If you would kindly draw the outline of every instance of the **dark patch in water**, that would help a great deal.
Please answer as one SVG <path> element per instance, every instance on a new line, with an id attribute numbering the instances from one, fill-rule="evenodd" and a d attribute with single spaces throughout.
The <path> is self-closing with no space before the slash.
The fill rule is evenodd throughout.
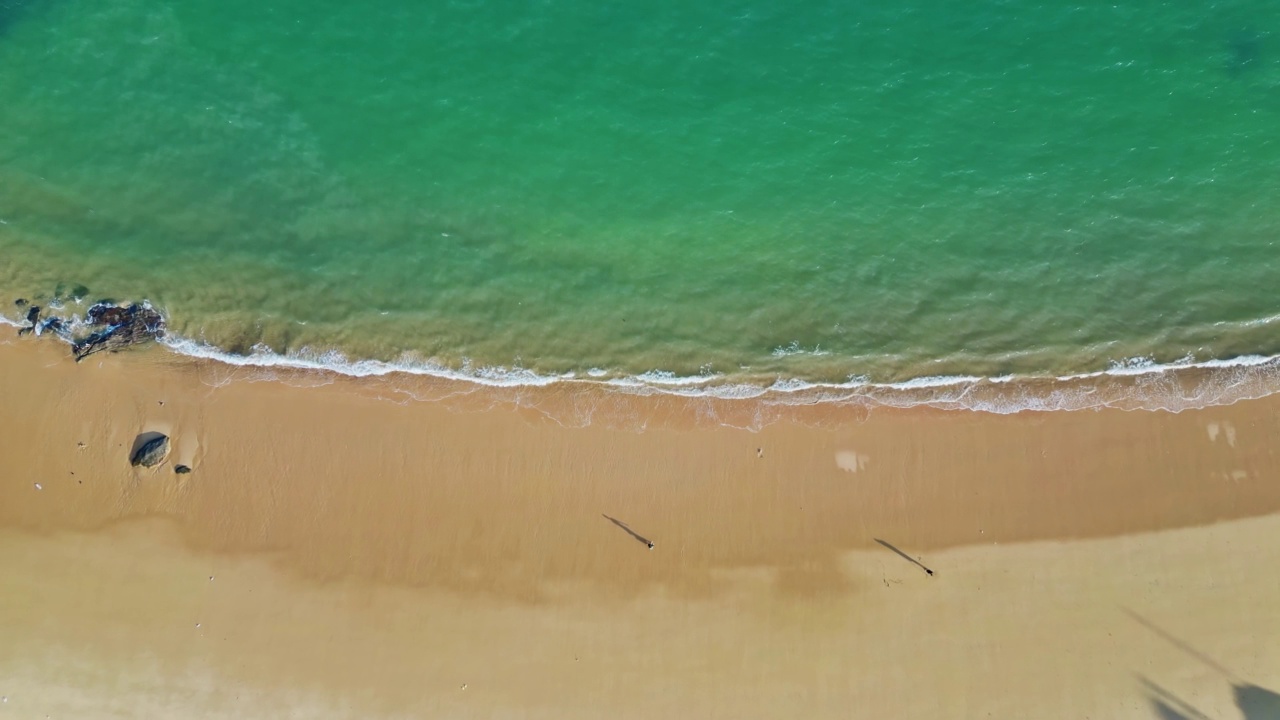
<path id="1" fill-rule="evenodd" d="M 58 283 L 54 289 L 53 299 L 58 301 L 67 300 L 81 300 L 88 296 L 89 290 L 84 284 L 74 284 L 70 286 L 63 283 Z"/>
<path id="2" fill-rule="evenodd" d="M 20 17 L 25 7 L 31 4 L 31 0 L 0 0 L 0 36 L 4 35 Z"/>
<path id="3" fill-rule="evenodd" d="M 1258 69 L 1262 61 L 1263 55 L 1265 35 L 1250 29 L 1232 31 L 1227 42 L 1227 57 L 1225 65 L 1225 72 L 1232 78 L 1238 78 L 1248 72 Z"/>

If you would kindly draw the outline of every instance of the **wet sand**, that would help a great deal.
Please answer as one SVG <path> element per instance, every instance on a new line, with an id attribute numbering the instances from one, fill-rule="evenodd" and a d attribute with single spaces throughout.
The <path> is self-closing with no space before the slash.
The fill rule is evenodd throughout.
<path id="1" fill-rule="evenodd" d="M 482 391 L 424 378 L 352 378 L 234 368 L 154 350 L 96 357 L 77 366 L 55 341 L 27 339 L 0 344 L 0 677 L 1 713 L 14 717 L 382 717 L 1161 717 L 1156 702 L 1185 716 L 1256 717 L 1262 689 L 1237 702 L 1232 686 L 1280 689 L 1280 579 L 1280 482 L 1280 396 L 1181 413 L 1102 411 L 1019 414 L 815 407 L 768 409 L 770 421 L 755 431 L 739 429 L 764 412 L 741 402 L 632 397 L 566 388 Z M 126 461 L 136 434 L 169 433 L 174 450 L 158 469 L 134 469 Z"/>

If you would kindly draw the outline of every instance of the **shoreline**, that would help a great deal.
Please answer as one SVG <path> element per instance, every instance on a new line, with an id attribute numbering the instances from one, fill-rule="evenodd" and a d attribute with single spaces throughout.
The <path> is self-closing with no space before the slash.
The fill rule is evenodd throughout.
<path id="1" fill-rule="evenodd" d="M 557 386 L 479 391 L 448 382 L 248 370 L 150 348 L 72 362 L 59 343 L 0 341 L 0 452 L 8 469 L 0 479 L 0 615 L 14 622 L 0 675 L 29 680 L 22 718 L 59 710 L 106 717 L 122 681 L 160 707 L 176 686 L 191 690 L 176 717 L 269 716 L 283 708 L 318 717 L 429 715 L 472 717 L 524 711 L 528 717 L 663 716 L 714 717 L 845 717 L 851 705 L 885 717 L 933 717 L 949 707 L 965 716 L 1150 717 L 1155 692 L 1135 675 L 1215 716 L 1235 707 L 1230 683 L 1124 614 L 1131 609 L 1263 688 L 1280 688 L 1279 620 L 1280 582 L 1264 569 L 1280 559 L 1279 396 L 1178 413 L 1125 411 L 990 413 L 819 405 L 782 407 L 670 396 L 640 397 Z M 153 430 L 171 436 L 170 457 L 156 469 L 131 468 L 126 458 L 135 436 Z M 887 545 L 936 572 L 932 578 Z"/>
<path id="2" fill-rule="evenodd" d="M 420 377 L 425 384 L 453 383 L 501 392 L 566 384 L 571 392 L 609 392 L 642 397 L 665 396 L 695 399 L 756 402 L 772 406 L 826 404 L 851 408 L 930 408 L 1004 414 L 1110 409 L 1181 412 L 1257 399 L 1280 392 L 1280 356 L 1248 354 L 1197 361 L 1191 357 L 1163 364 L 1144 357 L 1111 362 L 1108 368 L 1056 376 L 1026 375 L 975 376 L 965 375 L 922 376 L 896 382 L 879 382 L 853 377 L 841 383 L 788 378 L 771 374 L 731 376 L 715 373 L 687 377 L 656 369 L 636 375 L 621 375 L 597 368 L 584 373 L 543 374 L 524 367 L 491 366 L 452 368 L 433 360 L 405 357 L 399 361 L 351 360 L 335 349 L 317 353 L 307 348 L 284 354 L 255 346 L 251 354 L 238 354 L 171 333 L 157 341 L 173 354 L 198 361 L 209 360 L 240 368 L 361 378 L 402 377 L 410 383 Z M 84 322 L 75 315 L 65 320 L 69 333 Z M 24 325 L 0 314 L 0 324 L 19 328 Z M 1268 324 L 1276 318 L 1266 318 L 1251 324 Z M 68 336 L 57 334 L 59 340 L 70 343 Z"/>
<path id="3" fill-rule="evenodd" d="M 1179 411 L 1234 403 L 1280 392 L 1280 356 L 1247 355 L 1199 361 L 1187 359 L 1170 363 L 1157 363 L 1144 358 L 1131 359 L 1102 370 L 1058 376 L 924 376 L 898 382 L 877 382 L 859 379 L 836 383 L 773 376 L 679 375 L 659 369 L 625 377 L 594 369 L 582 376 L 572 372 L 549 376 L 526 368 L 488 367 L 460 370 L 429 362 L 411 361 L 349 360 L 335 350 L 317 354 L 305 349 L 287 355 L 265 350 L 242 356 L 184 338 L 168 338 L 160 343 L 178 354 L 243 367 L 272 368 L 329 373 L 358 378 L 400 374 L 473 384 L 490 388 L 539 387 L 560 383 L 584 385 L 611 392 L 798 405 L 820 403 L 854 406 L 908 408 L 916 406 L 1006 414 L 1028 411 L 1071 411 L 1103 409 Z"/>

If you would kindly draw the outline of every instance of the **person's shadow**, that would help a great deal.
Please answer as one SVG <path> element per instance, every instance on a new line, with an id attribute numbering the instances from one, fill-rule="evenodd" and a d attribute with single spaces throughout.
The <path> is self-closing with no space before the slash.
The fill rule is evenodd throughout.
<path id="1" fill-rule="evenodd" d="M 1136 613 L 1126 610 L 1131 617 L 1169 642 L 1227 678 L 1232 687 L 1234 701 L 1245 720 L 1280 720 L 1280 693 L 1243 681 L 1219 663 Z M 1208 716 L 1174 694 L 1144 677 L 1139 677 L 1147 692 L 1153 711 L 1160 720 L 1209 720 Z"/>
<path id="2" fill-rule="evenodd" d="M 634 539 L 641 543 L 645 544 L 650 550 L 654 549 L 655 545 L 650 539 L 639 534 L 633 530 L 625 523 L 606 514 L 602 514 L 602 516 L 618 527 L 623 530 Z"/>
<path id="3" fill-rule="evenodd" d="M 1209 720 L 1209 718 L 1197 709 L 1168 690 L 1144 677 L 1139 676 L 1139 681 L 1144 687 L 1155 714 L 1161 720 Z"/>
<path id="4" fill-rule="evenodd" d="M 1232 684 L 1234 699 L 1245 720 L 1280 720 L 1280 694 L 1252 684 Z M 1160 720 L 1210 720 L 1208 716 L 1167 690 L 1143 678 L 1153 711 Z"/>
<path id="5" fill-rule="evenodd" d="M 1234 684 L 1233 691 L 1235 702 L 1247 720 L 1280 720 L 1280 694 L 1267 689 L 1250 684 Z"/>

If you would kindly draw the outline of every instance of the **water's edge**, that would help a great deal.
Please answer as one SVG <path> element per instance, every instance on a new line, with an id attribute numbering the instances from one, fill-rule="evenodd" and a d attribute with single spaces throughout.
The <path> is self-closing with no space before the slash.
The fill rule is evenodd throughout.
<path id="1" fill-rule="evenodd" d="M 1027 411 L 1076 411 L 1108 408 L 1171 412 L 1225 405 L 1280 392 L 1280 355 L 1244 355 L 1228 358 L 1157 363 L 1147 358 L 1135 358 L 1094 371 L 1060 376 L 924 376 L 900 382 L 875 382 L 861 378 L 842 383 L 813 382 L 795 378 L 715 374 L 684 376 L 661 370 L 631 376 L 596 368 L 587 373 L 542 374 L 524 367 L 478 366 L 449 367 L 442 363 L 412 359 L 400 361 L 352 360 L 337 350 L 315 351 L 305 348 L 282 354 L 258 345 L 251 354 L 236 354 L 192 338 L 169 334 L 157 341 L 175 355 L 212 361 L 237 368 L 280 369 L 351 377 L 422 376 L 481 387 L 514 388 L 571 384 L 635 396 L 668 396 L 735 401 L 755 401 L 777 406 L 820 404 L 900 408 L 923 407 L 1005 414 Z M 0 312 L 0 323 L 19 329 L 27 324 Z M 60 316 L 74 328 L 83 322 L 82 316 Z"/>

